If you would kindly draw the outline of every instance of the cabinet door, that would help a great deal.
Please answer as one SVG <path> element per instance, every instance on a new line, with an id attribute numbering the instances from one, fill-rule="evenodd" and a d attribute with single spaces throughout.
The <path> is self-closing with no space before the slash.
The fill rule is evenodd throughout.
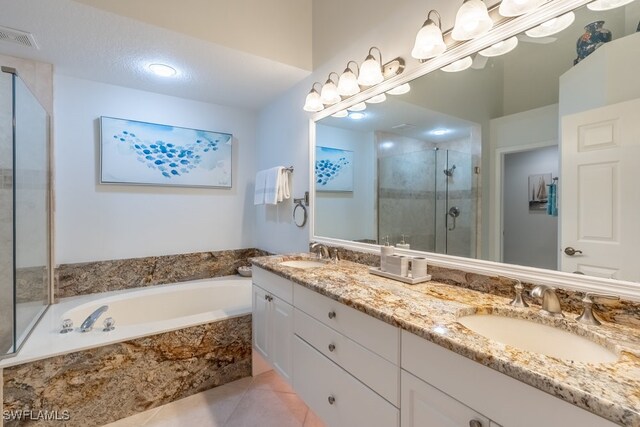
<path id="1" fill-rule="evenodd" d="M 401 427 L 459 427 L 463 426 L 478 427 L 490 427 L 490 420 L 479 414 L 456 400 L 410 374 L 402 370 L 401 385 Z"/>
<path id="2" fill-rule="evenodd" d="M 271 361 L 274 368 L 285 380 L 291 383 L 292 352 L 293 324 L 293 307 L 289 304 L 276 297 L 274 297 L 271 303 L 270 312 L 271 321 L 269 334 L 271 337 L 270 345 Z"/>
<path id="3" fill-rule="evenodd" d="M 253 348 L 261 354 L 267 361 L 271 360 L 268 331 L 270 330 L 270 319 L 269 312 L 270 304 L 267 299 L 267 295 L 265 291 L 256 285 L 253 285 L 252 298 L 252 316 Z"/>

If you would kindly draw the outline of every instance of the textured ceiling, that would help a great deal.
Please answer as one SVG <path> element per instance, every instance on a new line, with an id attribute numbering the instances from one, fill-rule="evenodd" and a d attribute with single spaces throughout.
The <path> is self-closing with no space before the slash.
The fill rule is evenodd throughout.
<path id="1" fill-rule="evenodd" d="M 149 91 L 220 104 L 255 109 L 262 108 L 272 99 L 310 74 L 307 70 L 203 40 L 177 32 L 104 11 L 69 0 L 0 0 L 0 25 L 33 33 L 39 46 L 38 51 L 5 42 L 0 42 L 0 53 L 52 63 L 57 73 Z M 150 74 L 145 67 L 152 62 L 166 63 L 178 69 L 179 73 L 175 78 L 163 79 Z"/>

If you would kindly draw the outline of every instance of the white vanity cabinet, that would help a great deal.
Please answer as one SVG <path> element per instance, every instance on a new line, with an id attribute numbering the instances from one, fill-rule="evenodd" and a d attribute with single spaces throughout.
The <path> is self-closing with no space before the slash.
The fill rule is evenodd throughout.
<path id="1" fill-rule="evenodd" d="M 399 329 L 338 302 L 301 286 L 294 285 L 294 365 L 293 384 L 296 391 L 329 427 L 363 426 L 372 427 L 390 427 L 399 426 L 400 418 L 399 406 L 400 402 Z"/>
<path id="2" fill-rule="evenodd" d="M 293 283 L 281 277 L 267 271 L 254 267 L 253 272 L 252 307 L 253 316 L 252 321 L 253 348 L 286 380 L 291 384 L 292 362 L 293 312 L 292 300 Z"/>

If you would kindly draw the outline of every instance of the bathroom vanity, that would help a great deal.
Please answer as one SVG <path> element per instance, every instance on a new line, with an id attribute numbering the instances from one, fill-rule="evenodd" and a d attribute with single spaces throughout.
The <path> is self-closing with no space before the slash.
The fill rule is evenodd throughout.
<path id="1" fill-rule="evenodd" d="M 346 261 L 313 265 L 305 255 L 254 258 L 254 348 L 290 383 L 305 402 L 330 426 L 410 426 L 440 425 L 446 419 L 454 425 L 486 426 L 585 426 L 640 425 L 640 358 L 640 340 L 634 328 L 608 323 L 599 326 L 585 326 L 574 321 L 575 314 L 562 319 L 542 318 L 537 307 L 515 308 L 508 305 L 510 299 L 441 283 L 430 282 L 412 286 L 368 274 L 366 266 Z M 615 360 L 598 363 L 550 356 L 513 347 L 489 339 L 461 325 L 458 318 L 475 314 L 494 315 L 543 323 L 586 338 L 614 355 Z"/>

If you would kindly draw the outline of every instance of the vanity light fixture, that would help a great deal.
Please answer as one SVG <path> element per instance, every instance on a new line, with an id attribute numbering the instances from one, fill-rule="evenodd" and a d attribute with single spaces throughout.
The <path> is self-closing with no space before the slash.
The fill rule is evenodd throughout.
<path id="1" fill-rule="evenodd" d="M 612 9 L 623 6 L 630 3 L 635 0 L 597 0 L 587 4 L 587 8 L 593 11 L 603 11 Z"/>
<path id="2" fill-rule="evenodd" d="M 351 118 L 353 120 L 360 120 L 366 117 L 366 114 L 362 112 L 351 112 L 353 113 L 349 113 L 349 118 Z"/>
<path id="3" fill-rule="evenodd" d="M 320 97 L 323 104 L 328 105 L 332 105 L 342 100 L 338 92 L 335 82 L 331 79 L 332 73 L 339 77 L 336 72 L 331 72 L 329 75 L 327 80 L 323 86 L 320 93 Z"/>
<path id="4" fill-rule="evenodd" d="M 350 65 L 352 62 L 356 67 L 357 72 L 359 75 L 359 69 L 358 64 L 354 61 L 349 61 L 345 69 L 339 78 L 338 82 L 337 91 L 339 95 L 347 97 L 352 96 L 360 92 L 360 87 L 358 83 L 358 78 L 356 74 L 351 70 Z"/>
<path id="5" fill-rule="evenodd" d="M 526 35 L 533 38 L 540 38 L 549 36 L 557 33 L 565 29 L 571 25 L 575 21 L 575 16 L 574 12 L 569 12 L 545 22 L 529 30 L 525 31 Z"/>
<path id="6" fill-rule="evenodd" d="M 337 112 L 333 114 L 332 113 L 332 117 L 338 118 L 342 118 L 348 116 L 348 114 L 349 114 L 347 110 L 341 110 Z"/>
<path id="7" fill-rule="evenodd" d="M 508 39 L 495 44 L 485 49 L 478 52 L 481 55 L 487 57 L 494 57 L 502 55 L 507 53 L 511 51 L 517 47 L 518 43 L 518 38 L 515 36 Z"/>
<path id="8" fill-rule="evenodd" d="M 380 49 L 376 47 L 371 47 L 365 60 L 360 67 L 360 70 L 357 82 L 363 86 L 372 86 L 380 83 L 385 80 L 382 71 L 382 57 Z M 380 61 L 376 60 L 372 53 L 374 49 L 378 51 Z"/>
<path id="9" fill-rule="evenodd" d="M 309 112 L 318 112 L 324 109 L 324 106 L 321 100 L 320 94 L 318 92 L 315 88 L 315 85 L 320 85 L 320 82 L 315 82 L 306 98 L 305 103 L 303 109 Z"/>
<path id="10" fill-rule="evenodd" d="M 400 85 L 386 92 L 386 94 L 393 95 L 401 95 L 409 92 L 411 88 L 409 83 L 405 83 L 405 84 Z"/>
<path id="11" fill-rule="evenodd" d="M 500 3 L 499 10 L 499 14 L 505 17 L 512 17 L 519 16 L 534 10 L 546 2 L 548 0 L 504 0 Z"/>
<path id="12" fill-rule="evenodd" d="M 455 41 L 463 41 L 475 38 L 485 34 L 493 27 L 493 21 L 490 17 L 485 3 L 481 0 L 464 0 L 463 4 L 457 12 L 455 23 L 451 36 Z"/>
<path id="13" fill-rule="evenodd" d="M 444 41 L 441 26 L 441 18 L 438 12 L 434 10 L 428 11 L 427 19 L 417 34 L 414 46 L 411 53 L 412 57 L 420 60 L 424 60 L 435 57 L 443 53 L 446 49 L 446 45 Z M 438 20 L 438 25 L 431 18 L 432 13 L 435 14 Z"/>
<path id="14" fill-rule="evenodd" d="M 468 57 L 463 58 L 452 63 L 446 66 L 441 68 L 442 71 L 449 72 L 459 72 L 468 69 L 472 65 L 473 61 L 471 57 L 467 56 Z"/>
<path id="15" fill-rule="evenodd" d="M 171 77 L 176 75 L 177 73 L 176 69 L 172 67 L 165 64 L 157 63 L 152 64 L 148 65 L 149 70 L 155 74 L 162 77 Z"/>
<path id="16" fill-rule="evenodd" d="M 367 103 L 375 104 L 384 102 L 385 100 L 386 102 L 386 95 L 383 93 L 376 95 L 364 101 Z"/>
<path id="17" fill-rule="evenodd" d="M 360 103 L 354 105 L 350 107 L 348 107 L 348 110 L 351 111 L 356 112 L 365 110 L 367 108 L 365 103 L 364 102 L 360 102 Z"/>

